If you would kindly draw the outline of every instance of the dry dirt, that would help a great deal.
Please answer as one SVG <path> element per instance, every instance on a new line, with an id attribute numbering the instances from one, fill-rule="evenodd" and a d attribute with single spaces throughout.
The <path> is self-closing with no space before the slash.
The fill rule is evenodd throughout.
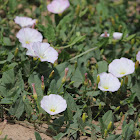
<path id="1" fill-rule="evenodd" d="M 35 130 L 33 126 L 28 126 L 28 128 L 26 124 L 26 128 L 24 124 L 13 124 L 7 123 L 2 133 L 2 135 L 0 135 L 0 140 L 4 140 L 2 139 L 7 135 L 8 140 L 36 140 L 35 137 L 34 132 L 35 134 Z M 54 139 L 49 136 L 46 135 L 48 134 L 40 133 L 40 135 L 42 138 L 42 140 L 52 140 Z M 122 131 L 121 126 L 122 125 L 120 125 L 115 132 L 115 134 L 121 134 Z M 80 140 L 90 140 L 90 138 L 86 136 L 82 136 L 81 135 Z M 47 127 L 49 126 L 45 125 L 42 127 L 46 129 L 43 130 L 47 129 Z M 97 125 L 98 123 L 99 122 L 94 122 L 96 121 L 92 122 Z M 120 123 L 118 122 L 114 124 L 116 125 L 114 126 L 116 126 Z M 66 137 L 62 139 L 64 140 L 69 140 L 66 138 Z M 0 123 L 0 127 L 2 124 L 3 123 Z M 104 140 L 102 139 L 97 139 L 100 140 Z"/>
<path id="2" fill-rule="evenodd" d="M 30 128 L 32 127 L 28 128 L 27 127 L 17 124 L 6 124 L 6 126 L 3 131 L 2 134 L 1 136 L 0 134 L 0 140 L 2 140 L 7 134 L 7 138 L 10 139 L 11 137 L 11 140 L 36 140 L 35 137 L 34 132 L 35 134 L 35 132 L 34 128 Z M 47 134 L 40 133 L 40 137 L 41 136 L 43 140 L 53 140 L 52 138 L 46 135 Z"/>

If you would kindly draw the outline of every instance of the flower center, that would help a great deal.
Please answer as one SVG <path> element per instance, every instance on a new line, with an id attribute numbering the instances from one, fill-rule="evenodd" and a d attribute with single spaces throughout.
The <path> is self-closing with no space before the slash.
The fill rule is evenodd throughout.
<path id="1" fill-rule="evenodd" d="M 122 74 L 122 75 L 126 73 L 125 71 L 121 71 L 120 74 Z"/>
<path id="2" fill-rule="evenodd" d="M 109 89 L 109 87 L 108 86 L 104 86 L 104 89 Z"/>
<path id="3" fill-rule="evenodd" d="M 43 57 L 45 56 L 40 56 L 41 59 L 45 58 Z"/>
<path id="4" fill-rule="evenodd" d="M 26 44 L 30 44 L 30 42 L 28 41 L 25 42 Z"/>
<path id="5" fill-rule="evenodd" d="M 57 110 L 53 108 L 50 109 L 51 112 L 55 112 Z"/>

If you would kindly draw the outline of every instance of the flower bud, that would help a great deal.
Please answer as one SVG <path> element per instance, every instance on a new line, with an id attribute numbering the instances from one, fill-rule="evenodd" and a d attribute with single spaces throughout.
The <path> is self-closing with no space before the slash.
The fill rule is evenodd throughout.
<path id="1" fill-rule="evenodd" d="M 32 26 L 32 29 L 34 29 L 36 24 L 35 22 Z"/>
<path id="2" fill-rule="evenodd" d="M 90 64 L 90 60 L 88 60 L 86 67 L 89 68 Z"/>
<path id="3" fill-rule="evenodd" d="M 61 92 L 60 94 L 59 92 L 59 95 L 63 95 L 64 93 L 65 92 Z"/>
<path id="4" fill-rule="evenodd" d="M 62 13 L 57 14 L 60 16 L 58 17 L 62 17 Z"/>
<path id="5" fill-rule="evenodd" d="M 65 68 L 65 74 L 63 78 L 62 79 L 61 83 L 63 84 L 67 81 L 66 80 L 69 69 L 67 68 Z"/>
<path id="6" fill-rule="evenodd" d="M 92 5 L 89 5 L 88 8 L 91 16 L 92 15 L 94 14 L 94 10 Z"/>
<path id="7" fill-rule="evenodd" d="M 84 85 L 87 86 L 88 84 L 88 80 L 87 75 L 89 74 L 85 73 L 85 78 Z"/>
<path id="8" fill-rule="evenodd" d="M 96 102 L 96 100 L 97 99 L 93 98 L 93 102 Z"/>
<path id="9" fill-rule="evenodd" d="M 80 10 L 80 5 L 77 5 L 76 10 L 75 12 L 78 17 Z"/>
<path id="10" fill-rule="evenodd" d="M 63 77 L 61 82 L 63 85 L 66 81 L 66 77 Z"/>
<path id="11" fill-rule="evenodd" d="M 16 58 L 18 54 L 18 50 L 19 50 L 17 47 L 14 53 L 14 55 Z"/>
<path id="12" fill-rule="evenodd" d="M 74 65 L 75 69 L 77 68 L 77 60 Z"/>
<path id="13" fill-rule="evenodd" d="M 37 57 L 33 57 L 33 61 L 36 61 L 38 58 Z"/>
<path id="14" fill-rule="evenodd" d="M 69 84 L 70 87 L 74 82 L 75 81 L 71 81 Z"/>
<path id="15" fill-rule="evenodd" d="M 123 112 L 120 112 L 120 117 L 124 116 L 123 115 Z"/>
<path id="16" fill-rule="evenodd" d="M 115 110 L 115 112 L 119 110 L 120 108 L 120 106 L 118 106 Z"/>
<path id="17" fill-rule="evenodd" d="M 123 86 L 123 79 L 121 79 L 121 86 Z"/>
<path id="18" fill-rule="evenodd" d="M 138 140 L 140 138 L 139 134 L 139 130 L 136 130 L 135 132 L 135 136 L 136 140 Z"/>
<path id="19" fill-rule="evenodd" d="M 131 39 L 131 45 L 134 45 L 135 41 L 135 39 Z"/>
<path id="20" fill-rule="evenodd" d="M 50 73 L 49 78 L 50 79 L 52 79 L 54 75 L 54 70 Z"/>
<path id="21" fill-rule="evenodd" d="M 92 87 L 92 83 L 91 80 L 88 80 L 89 86 Z"/>
<path id="22" fill-rule="evenodd" d="M 83 107 L 83 109 L 87 108 L 87 107 L 86 103 Z"/>
<path id="23" fill-rule="evenodd" d="M 117 20 L 118 20 L 119 17 L 118 14 L 115 14 L 116 21 Z"/>
<path id="24" fill-rule="evenodd" d="M 124 84 L 125 82 L 126 87 L 128 83 L 128 76 L 126 76 L 125 79 Z"/>
<path id="25" fill-rule="evenodd" d="M 100 76 L 98 74 L 97 79 L 97 84 L 99 84 L 100 80 Z"/>
<path id="26" fill-rule="evenodd" d="M 106 138 L 108 134 L 108 132 L 106 128 L 104 131 L 104 137 Z"/>
<path id="27" fill-rule="evenodd" d="M 23 102 L 26 98 L 26 95 L 23 96 Z"/>
<path id="28" fill-rule="evenodd" d="M 33 96 L 36 101 L 37 99 L 37 94 L 35 88 L 35 83 L 32 83 L 33 91 Z"/>
<path id="29" fill-rule="evenodd" d="M 107 131 L 110 131 L 112 127 L 112 122 L 111 120 L 107 127 Z"/>
<path id="30" fill-rule="evenodd" d="M 139 65 L 139 61 L 136 61 L 135 65 L 135 69 L 138 69 Z"/>
<path id="31" fill-rule="evenodd" d="M 115 25 L 115 21 L 113 17 L 112 16 L 111 20 L 113 27 Z"/>
<path id="32" fill-rule="evenodd" d="M 100 103 L 98 109 L 101 110 L 102 109 L 102 105 Z"/>
<path id="33" fill-rule="evenodd" d="M 83 112 L 82 119 L 84 124 L 86 120 L 87 116 L 88 117 L 85 112 L 84 114 Z"/>
<path id="34" fill-rule="evenodd" d="M 122 25 L 120 25 L 118 29 L 118 30 L 120 33 L 122 29 Z"/>
<path id="35" fill-rule="evenodd" d="M 42 84 L 41 85 L 42 91 L 46 90 L 45 89 L 44 78 L 43 74 L 41 77 Z"/>

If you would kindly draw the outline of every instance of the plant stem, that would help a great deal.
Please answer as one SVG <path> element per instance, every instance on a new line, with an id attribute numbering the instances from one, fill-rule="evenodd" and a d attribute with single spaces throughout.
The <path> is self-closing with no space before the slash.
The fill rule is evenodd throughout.
<path id="1" fill-rule="evenodd" d="M 95 47 L 93 48 L 92 48 L 76 56 L 70 59 L 69 61 L 72 61 L 81 56 L 88 53 L 88 52 L 98 49 L 100 47 Z"/>

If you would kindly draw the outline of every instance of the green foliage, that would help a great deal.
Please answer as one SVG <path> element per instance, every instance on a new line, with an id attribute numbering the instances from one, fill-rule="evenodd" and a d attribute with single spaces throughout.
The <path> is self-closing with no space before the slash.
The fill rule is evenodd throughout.
<path id="1" fill-rule="evenodd" d="M 64 137 L 76 140 L 76 139 L 80 139 L 80 136 L 86 136 L 92 139 L 121 140 L 121 139 L 126 140 L 137 139 L 134 132 L 140 128 L 139 124 L 140 82 L 140 64 L 136 69 L 134 73 L 128 76 L 128 82 L 126 85 L 125 81 L 126 77 L 119 78 L 119 81 L 122 81 L 122 86 L 117 92 L 104 92 L 98 89 L 97 75 L 103 72 L 108 72 L 108 66 L 114 59 L 118 59 L 122 57 L 128 58 L 136 62 L 136 55 L 139 50 L 140 40 L 139 19 L 140 21 L 139 13 L 135 10 L 139 2 L 130 1 L 90 0 L 70 0 L 70 6 L 66 11 L 61 14 L 53 14 L 48 12 L 46 8 L 46 1 L 40 0 L 21 1 L 19 0 L 6 0 L 4 1 L 0 1 L 0 115 L 4 120 L 3 116 L 10 120 L 22 121 L 26 120 L 33 124 L 35 127 L 43 123 L 47 123 L 50 134 L 55 140 L 60 140 Z M 58 59 L 54 64 L 47 62 L 40 62 L 39 60 L 35 60 L 31 57 L 26 55 L 27 49 L 23 48 L 16 37 L 16 35 L 20 28 L 14 21 L 15 16 L 24 16 L 39 20 L 35 27 L 35 28 L 43 34 L 43 42 L 47 42 L 60 53 Z M 67 102 L 67 109 L 63 112 L 52 117 L 41 108 L 40 103 L 43 97 L 50 94 L 57 94 L 62 96 Z M 118 41 L 113 38 L 113 32 L 120 32 L 124 34 Z M 34 99 L 32 83 L 35 83 L 35 88 L 37 95 L 37 99 Z M 111 35 L 108 37 L 100 37 L 99 36 L 106 31 Z M 122 133 L 116 135 L 115 133 L 120 125 L 122 128 Z M 36 131 L 35 134 L 36 140 L 41 140 L 40 134 Z M 42 84 L 41 77 L 43 74 L 45 89 L 40 88 Z M 69 69 L 68 73 L 64 82 L 63 81 L 65 74 L 65 68 Z M 52 70 L 54 72 L 51 78 L 49 77 Z M 85 115 L 84 122 L 82 118 L 83 113 Z M 108 131 L 110 121 L 112 125 Z M 18 50 L 17 54 L 15 56 L 15 50 Z"/>
<path id="2" fill-rule="evenodd" d="M 35 134 L 36 140 L 42 140 L 42 139 L 39 133 L 37 132 L 35 132 Z"/>

